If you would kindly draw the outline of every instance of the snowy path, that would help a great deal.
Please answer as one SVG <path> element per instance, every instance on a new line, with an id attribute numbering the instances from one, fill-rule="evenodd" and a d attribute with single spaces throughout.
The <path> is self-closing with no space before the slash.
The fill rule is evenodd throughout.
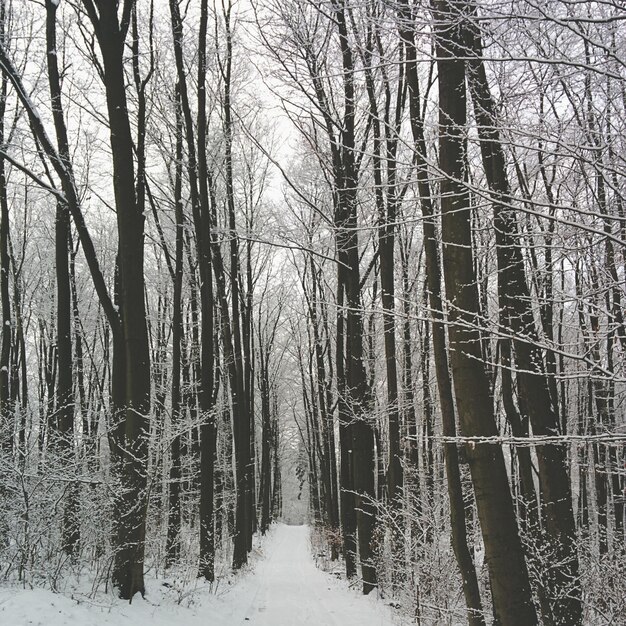
<path id="1" fill-rule="evenodd" d="M 310 554 L 308 526 L 280 526 L 274 529 L 274 534 L 265 550 L 266 557 L 257 563 L 254 574 L 226 595 L 230 605 L 240 607 L 223 626 L 246 624 L 253 626 L 387 626 L 393 623 L 389 610 L 373 598 L 365 598 L 356 592 L 351 592 L 336 580 L 316 567 Z"/>
<path id="2" fill-rule="evenodd" d="M 111 594 L 100 593 L 94 598 L 88 598 L 86 589 L 58 594 L 42 589 L 18 589 L 0 588 L 0 626 L 9 626 L 289 626 L 398 626 L 400 622 L 394 619 L 390 609 L 372 595 L 364 597 L 356 590 L 347 589 L 346 583 L 317 569 L 310 554 L 309 527 L 278 524 L 263 542 L 261 558 L 254 558 L 252 568 L 226 581 L 222 580 L 215 593 L 199 582 L 184 590 L 183 602 L 171 587 L 165 587 L 162 580 L 148 580 L 146 600 L 137 596 L 131 604 L 113 598 Z"/>

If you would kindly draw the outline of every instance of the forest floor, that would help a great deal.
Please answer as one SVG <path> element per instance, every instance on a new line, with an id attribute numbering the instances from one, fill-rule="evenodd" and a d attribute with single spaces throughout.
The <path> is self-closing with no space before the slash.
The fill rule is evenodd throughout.
<path id="1" fill-rule="evenodd" d="M 162 580 L 148 580 L 148 592 L 145 599 L 138 597 L 131 604 L 114 599 L 111 594 L 97 594 L 95 598 L 79 593 L 56 593 L 41 589 L 18 589 L 0 588 L 0 625 L 5 626 L 173 626 L 179 624 L 187 626 L 235 626 L 241 624 L 256 626 L 389 626 L 400 623 L 392 610 L 372 594 L 365 598 L 355 589 L 348 588 L 346 582 L 316 568 L 311 552 L 309 527 L 278 524 L 264 540 L 250 567 L 245 571 L 213 589 L 197 585 L 192 588 L 166 586 Z"/>

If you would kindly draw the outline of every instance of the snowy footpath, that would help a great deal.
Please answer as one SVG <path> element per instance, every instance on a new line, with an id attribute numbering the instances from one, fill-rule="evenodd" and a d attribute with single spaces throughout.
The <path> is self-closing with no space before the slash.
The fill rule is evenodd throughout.
<path id="1" fill-rule="evenodd" d="M 130 604 L 99 595 L 94 601 L 76 594 L 70 596 L 42 590 L 0 589 L 0 626 L 234 626 L 238 625 L 263 626 L 390 626 L 398 624 L 388 607 L 371 595 L 365 598 L 356 590 L 348 589 L 345 583 L 321 571 L 315 566 L 310 552 L 309 528 L 305 526 L 288 526 L 280 524 L 274 527 L 271 535 L 263 544 L 262 555 L 251 569 L 234 578 L 232 584 L 218 587 L 217 593 L 211 593 L 206 587 L 197 589 L 178 604 L 169 589 L 155 580 L 150 581 L 145 601 L 138 597 Z"/>
<path id="2" fill-rule="evenodd" d="M 389 610 L 373 597 L 365 598 L 356 591 L 349 591 L 344 584 L 317 568 L 312 560 L 309 544 L 309 529 L 304 526 L 278 526 L 267 549 L 266 558 L 258 563 L 254 576 L 249 578 L 240 589 L 235 588 L 230 597 L 234 611 L 230 621 L 225 621 L 224 625 L 249 623 L 258 626 L 314 626 L 384 626 L 393 624 Z"/>

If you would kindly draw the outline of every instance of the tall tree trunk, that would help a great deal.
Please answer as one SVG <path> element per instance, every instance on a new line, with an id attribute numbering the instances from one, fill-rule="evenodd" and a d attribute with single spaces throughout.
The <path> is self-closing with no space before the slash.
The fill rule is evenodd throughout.
<path id="1" fill-rule="evenodd" d="M 208 9 L 207 0 L 202 0 L 200 7 L 200 24 L 198 54 L 198 90 L 197 145 L 194 136 L 194 128 L 183 57 L 183 27 L 178 0 L 170 0 L 171 21 L 182 112 L 184 117 L 188 159 L 187 165 L 200 277 L 201 340 L 200 353 L 200 386 L 198 399 L 201 413 L 200 442 L 200 575 L 210 581 L 214 579 L 215 542 L 214 537 L 214 468 L 216 449 L 216 430 L 214 410 L 214 331 L 212 266 L 210 250 L 210 198 L 206 152 L 206 44 L 208 21 Z"/>
<path id="2" fill-rule="evenodd" d="M 183 121 L 177 89 L 176 100 L 176 157 L 174 190 L 176 235 L 173 295 L 172 342 L 171 418 L 172 441 L 170 451 L 168 522 L 166 549 L 168 564 L 173 564 L 180 554 L 181 504 L 180 500 L 181 478 L 181 424 L 182 410 L 181 387 L 182 336 L 183 332 L 182 290 L 183 278 L 183 238 L 184 220 L 182 196 Z"/>
<path id="3" fill-rule="evenodd" d="M 433 206 L 427 166 L 426 143 L 420 109 L 420 96 L 416 57 L 415 37 L 407 4 L 403 1 L 399 9 L 400 35 L 406 46 L 407 80 L 409 88 L 409 97 L 411 128 L 416 151 L 417 178 L 422 210 L 427 286 L 432 317 L 432 338 L 435 366 L 441 410 L 444 436 L 454 438 L 457 433 L 455 408 L 449 368 L 441 284 L 442 279 Z M 468 542 L 462 484 L 457 445 L 453 442 L 447 442 L 444 446 L 444 454 L 449 498 L 452 545 L 461 575 L 464 595 L 468 613 L 468 620 L 471 626 L 481 626 L 485 623 L 475 567 Z"/>
<path id="4" fill-rule="evenodd" d="M 214 319 L 213 284 L 209 237 L 210 223 L 210 205 L 208 181 L 206 134 L 207 130 L 206 111 L 206 45 L 208 22 L 208 0 L 201 0 L 198 77 L 198 110 L 197 121 L 198 143 L 199 216 L 195 215 L 196 233 L 200 265 L 202 314 L 200 407 L 202 412 L 200 439 L 201 489 L 200 502 L 200 575 L 209 581 L 213 581 L 215 576 L 214 481 L 214 470 L 216 451 L 215 386 Z"/>
<path id="5" fill-rule="evenodd" d="M 376 500 L 375 477 L 374 430 L 369 417 L 370 397 L 364 362 L 363 337 L 364 333 L 359 264 L 359 248 L 357 232 L 357 172 L 355 160 L 355 104 L 353 55 L 348 38 L 345 3 L 341 1 L 335 5 L 335 9 L 343 67 L 344 126 L 341 133 L 341 168 L 335 174 L 337 178 L 337 200 L 335 220 L 337 257 L 344 270 L 340 274 L 344 287 L 346 311 L 346 393 L 347 407 L 351 421 L 352 446 L 351 459 L 353 485 L 354 489 L 359 551 L 364 595 L 370 592 L 378 585 L 373 551 Z"/>
<path id="6" fill-rule="evenodd" d="M 111 377 L 112 410 L 109 440 L 114 467 L 120 482 L 114 501 L 114 537 L 115 556 L 112 571 L 113 582 L 123 598 L 131 598 L 137 592 L 144 593 L 143 566 L 145 543 L 147 442 L 148 434 L 147 422 L 150 409 L 150 360 L 145 313 L 143 268 L 143 211 L 138 209 L 134 178 L 133 144 L 126 101 L 123 62 L 124 43 L 134 2 L 126 2 L 120 23 L 116 7 L 106 4 L 97 11 L 91 0 L 82 0 L 91 21 L 102 52 L 103 71 L 111 139 L 114 191 L 117 214 L 119 250 L 115 281 L 118 306 L 114 304 L 99 265 L 93 244 L 82 213 L 70 160 L 62 155 L 69 153 L 60 93 L 59 75 L 49 74 L 51 94 L 54 101 L 53 115 L 59 150 L 55 149 L 4 47 L 0 46 L 0 58 L 5 76 L 15 85 L 17 94 L 27 114 L 33 132 L 61 180 L 64 200 L 67 204 L 75 223 L 98 298 L 112 329 L 114 353 Z M 21 368 L 26 368 L 24 332 L 19 312 L 21 306 L 16 299 L 18 341 L 20 345 Z M 22 375 L 22 406 L 27 402 L 27 378 Z M 50 8 L 56 8 L 56 3 L 49 0 Z"/>
<path id="7" fill-rule="evenodd" d="M 14 419 L 14 408 L 11 401 L 10 382 L 12 325 L 11 314 L 11 304 L 9 288 L 10 276 L 9 233 L 10 228 L 7 189 L 7 180 L 5 168 L 5 159 L 0 156 L 0 302 L 2 327 L 0 331 L 1 340 L 0 345 L 0 449 L 9 456 L 12 452 L 13 447 Z M 5 120 L 8 80 L 4 72 L 0 84 L 0 146 L 5 144 Z M 7 15 L 6 0 L 1 0 L 0 5 L 0 44 L 6 47 L 6 39 L 5 22 Z"/>
<path id="8" fill-rule="evenodd" d="M 483 60 L 480 33 L 473 29 L 468 29 L 470 47 L 475 55 L 469 62 L 468 78 L 477 122 L 484 168 L 493 200 L 501 320 L 506 330 L 514 334 L 513 343 L 516 362 L 519 368 L 517 375 L 520 396 L 527 411 L 534 434 L 539 436 L 560 434 L 560 424 L 556 391 L 551 391 L 548 378 L 542 371 L 543 357 L 537 345 L 538 339 L 519 240 L 502 145 L 496 123 L 495 106 L 490 93 Z M 556 564 L 544 581 L 548 588 L 551 615 L 543 616 L 556 624 L 579 625 L 582 620 L 582 608 L 575 526 L 565 445 L 554 444 L 536 446 L 538 463 L 542 514 L 550 540 L 551 560 Z"/>
<path id="9" fill-rule="evenodd" d="M 99 3 L 97 14 L 90 0 L 82 0 L 94 25 L 102 56 L 113 166 L 113 183 L 119 240 L 117 292 L 120 324 L 113 328 L 113 429 L 110 440 L 114 460 L 121 481 L 115 504 L 115 557 L 113 567 L 113 580 L 123 598 L 132 598 L 136 592 L 145 593 L 143 570 L 147 505 L 147 456 L 150 404 L 150 358 L 144 294 L 144 213 L 138 202 L 135 184 L 134 148 L 127 104 L 123 57 L 124 46 L 134 2 L 126 2 L 120 20 L 115 3 Z"/>
<path id="10" fill-rule="evenodd" d="M 471 242 L 471 210 L 467 185 L 467 162 L 465 141 L 466 111 L 464 16 L 465 4 L 441 0 L 434 3 L 435 39 L 438 68 L 439 98 L 439 160 L 442 173 L 441 194 L 443 262 L 450 321 L 450 356 L 456 400 L 463 436 L 491 437 L 498 434 L 489 391 L 489 381 L 481 359 L 478 311 L 479 305 Z M 502 449 L 497 445 L 479 444 L 466 447 L 490 575 L 495 616 L 506 626 L 530 626 L 538 622 L 532 599 L 528 574 L 518 530 Z"/>
<path id="11" fill-rule="evenodd" d="M 0 329 L 0 453 L 8 465 L 14 452 L 15 410 L 10 391 L 11 375 L 11 366 L 12 328 L 10 292 L 9 219 L 7 180 L 4 157 L 0 156 L 0 321 L 2 325 Z M 5 118 L 7 101 L 8 79 L 3 71 L 0 84 L 0 145 L 5 145 Z M 6 27 L 7 11 L 6 0 L 0 0 L 0 43 L 3 47 L 7 45 Z M 0 521 L 0 545 L 5 545 L 10 527 L 8 517 L 3 515 Z M 0 487 L 0 500 L 5 501 L 7 494 L 6 486 L 2 483 Z"/>
<path id="12" fill-rule="evenodd" d="M 232 90 L 233 37 L 231 27 L 232 4 L 229 0 L 224 7 L 224 21 L 226 33 L 226 57 L 222 64 L 224 90 L 223 101 L 223 120 L 225 140 L 225 185 L 229 238 L 229 260 L 231 303 L 233 350 L 237 360 L 238 392 L 238 411 L 233 414 L 235 438 L 237 477 L 237 506 L 234 566 L 238 567 L 247 561 L 247 553 L 251 547 L 253 507 L 252 493 L 254 489 L 254 470 L 251 460 L 250 447 L 252 426 L 249 399 L 246 395 L 246 362 L 243 351 L 240 288 L 239 240 L 237 232 L 233 165 L 233 129 Z"/>
<path id="13" fill-rule="evenodd" d="M 64 466 L 71 468 L 75 461 L 74 428 L 74 409 L 72 343 L 72 301 L 70 283 L 69 258 L 70 234 L 70 217 L 67 205 L 58 199 L 56 209 L 55 234 L 55 265 L 57 288 L 57 344 L 58 376 L 56 392 L 56 425 L 59 455 Z M 53 110 L 61 106 L 58 80 L 59 72 L 57 58 L 56 25 L 56 5 L 51 2 L 46 2 L 46 34 L 47 60 Z M 65 501 L 62 531 L 63 548 L 68 555 L 76 555 L 79 545 L 79 519 L 78 484 L 72 483 L 68 490 L 68 496 Z M 64 160 L 69 161 L 69 147 L 65 141 L 61 147 L 61 155 Z M 60 111 L 55 115 L 63 115 Z"/>

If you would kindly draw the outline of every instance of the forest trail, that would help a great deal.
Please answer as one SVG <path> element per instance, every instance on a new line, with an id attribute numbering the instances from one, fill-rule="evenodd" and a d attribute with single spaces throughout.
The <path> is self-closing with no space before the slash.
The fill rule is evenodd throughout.
<path id="1" fill-rule="evenodd" d="M 365 598 L 355 591 L 351 592 L 341 583 L 317 568 L 311 554 L 309 539 L 310 529 L 306 526 L 288 526 L 280 523 L 275 528 L 264 549 L 265 557 L 257 562 L 254 572 L 225 595 L 224 601 L 235 610 L 223 626 L 246 624 L 257 626 L 390 626 L 394 621 L 389 608 L 372 597 Z"/>
<path id="2" fill-rule="evenodd" d="M 131 604 L 100 592 L 95 598 L 87 598 L 88 588 L 58 593 L 43 589 L 0 588 L 0 626 L 174 626 L 179 624 L 187 626 L 399 626 L 400 622 L 390 608 L 376 598 L 374 593 L 365 598 L 355 589 L 348 589 L 346 583 L 317 568 L 312 557 L 309 540 L 310 530 L 308 526 L 290 526 L 280 523 L 273 526 L 269 534 L 261 540 L 261 548 L 255 548 L 251 566 L 235 576 L 222 579 L 214 591 L 196 581 L 192 586 L 176 588 L 174 578 L 166 587 L 161 580 L 148 580 L 148 592 L 145 600 L 137 595 Z"/>

